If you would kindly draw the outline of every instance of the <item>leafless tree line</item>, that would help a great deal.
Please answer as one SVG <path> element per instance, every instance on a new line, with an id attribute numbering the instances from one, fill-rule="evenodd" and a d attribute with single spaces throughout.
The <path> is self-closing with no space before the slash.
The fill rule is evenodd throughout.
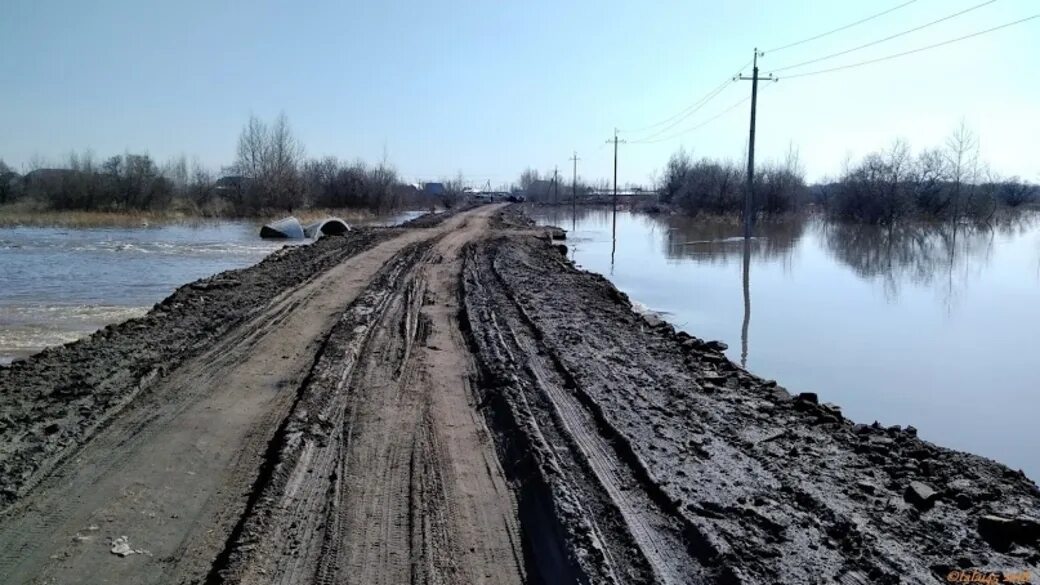
<path id="1" fill-rule="evenodd" d="M 332 156 L 306 160 L 303 146 L 292 130 L 287 117 L 282 113 L 270 124 L 252 115 L 240 134 L 235 162 L 224 169 L 219 178 L 197 160 L 190 162 L 183 156 L 175 157 L 163 164 L 158 164 L 147 154 L 124 153 L 97 162 L 92 152 L 72 153 L 57 166 L 36 158 L 27 165 L 24 177 L 0 160 L 0 205 L 25 198 L 52 209 L 106 210 L 162 210 L 174 207 L 205 215 L 248 214 L 305 207 L 358 208 L 385 211 L 420 202 L 419 190 L 402 184 L 394 167 L 384 160 L 372 167 L 361 161 L 345 163 Z"/>
<path id="2" fill-rule="evenodd" d="M 739 214 L 743 212 L 747 185 L 746 172 L 741 166 L 731 161 L 703 158 L 695 161 L 685 150 L 681 149 L 669 159 L 658 186 L 661 202 L 675 207 L 690 215 L 703 213 L 716 214 Z M 755 214 L 780 214 L 796 210 L 808 200 L 808 192 L 797 152 L 791 149 L 784 163 L 767 163 L 757 168 L 754 177 L 752 206 Z"/>
<path id="3" fill-rule="evenodd" d="M 823 189 L 820 199 L 832 217 L 843 220 L 872 224 L 890 225 L 903 218 L 914 218 L 987 221 L 1003 208 L 1012 208 L 1040 199 L 1040 190 L 1016 177 L 1000 178 L 981 160 L 978 138 L 963 122 L 941 148 L 931 148 L 914 155 L 906 142 L 899 140 L 883 151 L 869 154 L 856 164 L 848 163 L 841 179 Z"/>
<path id="4" fill-rule="evenodd" d="M 176 196 L 189 196 L 196 180 L 211 183 L 211 178 L 196 165 L 190 168 L 183 157 L 159 166 L 149 155 L 128 153 L 97 160 L 92 152 L 81 153 L 72 152 L 60 166 L 49 166 L 36 161 L 24 177 L 0 161 L 0 203 L 8 203 L 24 198 L 35 200 L 55 209 L 159 209 L 168 207 Z"/>

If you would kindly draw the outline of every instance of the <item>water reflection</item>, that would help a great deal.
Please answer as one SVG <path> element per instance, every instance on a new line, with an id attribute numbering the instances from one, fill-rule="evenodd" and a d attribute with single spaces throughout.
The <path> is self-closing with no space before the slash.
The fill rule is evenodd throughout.
<path id="1" fill-rule="evenodd" d="M 923 223 L 905 223 L 889 227 L 821 222 L 816 225 L 829 252 L 863 279 L 881 283 L 886 296 L 894 301 L 906 284 L 938 290 L 947 311 L 952 310 L 958 296 L 972 279 L 980 276 L 992 260 L 997 236 L 1012 237 L 1023 235 L 1036 225 L 1036 215 L 1021 214 L 985 224 Z"/>
<path id="2" fill-rule="evenodd" d="M 787 270 L 793 270 L 794 255 L 799 243 L 807 236 L 819 241 L 819 247 L 863 280 L 880 284 L 887 298 L 893 302 L 907 285 L 932 288 L 939 292 L 946 305 L 951 307 L 959 292 L 974 278 L 979 277 L 990 263 L 998 238 L 1027 237 L 1040 226 L 1040 214 L 1026 213 L 997 217 L 985 224 L 909 222 L 890 227 L 836 223 L 815 216 L 794 216 L 758 224 L 755 237 L 745 239 L 739 221 L 697 218 L 663 214 L 643 214 L 621 211 L 617 220 L 608 208 L 538 208 L 533 212 L 540 224 L 571 225 L 572 235 L 580 230 L 609 231 L 610 243 L 609 267 L 612 274 L 621 252 L 633 244 L 632 239 L 647 234 L 658 235 L 663 255 L 670 260 L 726 265 L 739 259 L 743 269 L 750 270 L 750 265 L 762 262 L 779 263 Z M 1036 241 L 1035 266 L 1040 279 L 1040 241 Z"/>
<path id="3" fill-rule="evenodd" d="M 742 323 L 741 344 L 741 366 L 746 368 L 748 353 L 748 335 L 751 313 L 750 290 L 750 269 L 751 247 L 752 238 L 745 236 L 743 244 L 742 283 L 744 306 L 744 314 Z"/>
<path id="4" fill-rule="evenodd" d="M 724 263 L 742 256 L 745 247 L 750 247 L 750 252 L 756 258 L 789 262 L 793 249 L 804 233 L 808 220 L 804 217 L 793 217 L 773 222 L 763 222 L 756 226 L 758 235 L 749 239 L 744 238 L 742 226 L 735 221 L 721 220 L 708 220 L 677 216 L 653 216 L 655 220 L 667 229 L 664 241 L 665 253 L 671 259 L 689 259 Z"/>

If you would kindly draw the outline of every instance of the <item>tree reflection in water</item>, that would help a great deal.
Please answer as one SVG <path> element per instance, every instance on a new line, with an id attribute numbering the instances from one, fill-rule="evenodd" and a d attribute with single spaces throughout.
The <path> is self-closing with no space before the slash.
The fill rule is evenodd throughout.
<path id="1" fill-rule="evenodd" d="M 737 275 L 724 269 L 693 273 L 679 265 L 694 265 L 723 269 L 732 262 L 739 262 L 743 305 L 739 359 L 748 364 L 753 272 L 758 272 L 758 288 L 768 281 L 778 285 L 775 275 L 767 277 L 763 268 L 778 267 L 792 278 L 784 281 L 803 287 L 827 287 L 848 272 L 880 289 L 892 305 L 907 287 L 934 291 L 937 304 L 949 314 L 962 303 L 967 284 L 978 281 L 987 291 L 993 287 L 983 272 L 996 263 L 996 250 L 1016 250 L 1010 242 L 1037 234 L 1040 214 L 1026 212 L 995 218 L 987 224 L 904 222 L 888 227 L 833 223 L 820 216 L 793 216 L 759 223 L 754 238 L 744 241 L 739 220 L 628 213 L 619 216 L 615 233 L 609 207 L 566 209 L 538 208 L 534 211 L 541 224 L 572 225 L 571 256 L 598 249 L 603 261 L 598 270 L 651 287 L 675 282 L 673 291 L 646 296 L 671 299 L 671 306 L 692 312 L 721 310 L 703 300 L 684 300 L 684 286 L 689 286 L 691 274 L 711 274 L 712 282 L 698 285 L 716 291 L 729 286 L 724 280 Z M 1040 241 L 1036 242 L 1036 261 L 1030 252 L 1027 277 L 1040 278 Z M 777 294 L 791 294 L 785 284 L 778 289 L 758 298 L 775 300 Z M 833 283 L 835 294 L 842 294 L 848 284 Z M 665 266 L 639 254 L 648 254 L 665 259 Z M 596 267 L 595 253 L 583 257 Z"/>
<path id="2" fill-rule="evenodd" d="M 743 367 L 747 366 L 751 312 L 751 288 L 750 283 L 752 259 L 781 262 L 785 267 L 790 267 L 795 246 L 805 232 L 808 220 L 805 216 L 791 216 L 778 220 L 762 222 L 755 226 L 755 237 L 744 238 L 742 225 L 736 220 L 730 218 L 710 219 L 675 216 L 648 216 L 649 220 L 657 223 L 664 233 L 663 243 L 665 255 L 672 260 L 690 260 L 715 264 L 725 264 L 740 257 L 743 301 L 740 360 Z"/>
<path id="3" fill-rule="evenodd" d="M 952 310 L 957 297 L 971 278 L 979 276 L 991 260 L 996 236 L 1014 236 L 1023 234 L 1036 224 L 1037 216 L 1033 214 L 1015 214 L 998 218 L 985 224 L 940 222 L 903 222 L 888 226 L 817 222 L 816 226 L 827 249 L 835 258 L 851 268 L 859 277 L 881 283 L 887 297 L 895 301 L 905 283 L 923 287 L 935 287 L 948 311 Z"/>
<path id="4" fill-rule="evenodd" d="M 663 242 L 666 256 L 674 260 L 689 259 L 723 264 L 740 259 L 744 254 L 744 241 L 742 225 L 735 219 L 709 219 L 678 216 L 648 216 L 666 230 Z M 792 216 L 777 220 L 761 222 L 755 226 L 754 236 L 750 241 L 749 257 L 773 261 L 780 260 L 786 264 L 790 263 L 793 249 L 804 233 L 809 220 L 804 216 Z"/>

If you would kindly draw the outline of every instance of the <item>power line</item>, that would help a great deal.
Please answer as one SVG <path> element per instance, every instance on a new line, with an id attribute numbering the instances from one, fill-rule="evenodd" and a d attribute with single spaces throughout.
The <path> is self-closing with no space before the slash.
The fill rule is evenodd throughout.
<path id="1" fill-rule="evenodd" d="M 965 14 L 993 3 L 998 0 L 987 0 L 987 1 L 922 25 L 903 31 L 881 39 L 874 41 L 849 49 L 817 58 L 771 70 L 773 73 L 795 68 L 814 63 L 826 60 L 853 52 L 879 44 L 916 32 L 929 27 Z"/>
<path id="2" fill-rule="evenodd" d="M 731 83 L 733 83 L 733 77 L 738 76 L 752 61 L 748 61 L 739 68 L 735 73 L 698 100 L 672 116 L 651 125 L 633 129 L 620 129 L 619 132 L 626 134 L 640 133 L 663 125 L 673 121 L 679 122 L 693 114 L 708 101 L 716 96 Z M 667 128 L 661 130 L 667 130 Z"/>
<path id="3" fill-rule="evenodd" d="M 626 134 L 638 134 L 661 126 L 666 124 L 670 124 L 657 132 L 662 132 L 667 130 L 691 115 L 697 111 L 712 99 L 733 83 L 733 79 L 729 78 L 696 101 L 679 112 L 668 118 L 651 125 L 636 129 L 626 130 L 619 130 L 619 132 Z"/>
<path id="4" fill-rule="evenodd" d="M 664 137 L 653 140 L 649 140 L 631 141 L 632 144 L 652 144 L 667 141 L 699 129 L 711 123 L 751 100 L 750 95 L 734 103 L 725 109 L 719 112 L 713 116 L 696 125 Z M 760 91 L 764 91 L 766 86 Z"/>
<path id="5" fill-rule="evenodd" d="M 669 131 L 691 116 L 699 111 L 713 99 L 719 95 L 734 82 L 735 84 L 735 79 L 732 79 L 719 88 L 706 99 L 701 102 L 698 106 L 666 126 L 657 131 L 643 137 L 641 140 L 651 140 Z"/>
<path id="6" fill-rule="evenodd" d="M 1038 18 L 1040 18 L 1040 13 L 1022 19 L 1010 22 L 988 29 L 930 45 L 878 58 L 850 64 L 826 69 L 801 73 L 785 76 L 784 79 L 790 79 L 827 73 L 858 67 L 893 59 L 936 48 L 979 36 Z"/>
<path id="7" fill-rule="evenodd" d="M 765 53 L 771 53 L 813 41 L 850 28 L 888 14 L 916 2 L 918 0 L 909 0 L 909 1 L 884 11 L 832 30 L 798 41 L 772 49 L 765 51 Z"/>

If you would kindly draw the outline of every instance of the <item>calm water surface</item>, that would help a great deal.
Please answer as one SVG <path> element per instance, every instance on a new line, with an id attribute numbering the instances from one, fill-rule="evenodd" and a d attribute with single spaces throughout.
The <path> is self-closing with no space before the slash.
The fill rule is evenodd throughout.
<path id="1" fill-rule="evenodd" d="M 165 225 L 152 227 L 83 229 L 14 227 L 0 229 L 0 364 L 27 356 L 49 346 L 73 341 L 108 324 L 139 316 L 183 284 L 226 270 L 252 265 L 288 242 L 259 239 L 257 223 L 248 221 L 203 222 L 197 225 Z M 404 212 L 374 219 L 366 224 L 394 225 L 418 216 L 423 212 Z"/>
<path id="2" fill-rule="evenodd" d="M 572 224 L 571 210 L 533 209 L 535 221 L 571 229 L 568 243 L 573 259 L 586 269 L 604 274 L 633 299 L 695 336 L 726 341 L 730 358 L 763 377 L 776 379 L 791 391 L 817 391 L 822 401 L 835 402 L 856 422 L 914 425 L 925 440 L 991 457 L 1040 479 L 1040 343 L 1040 219 L 1034 213 L 986 230 L 963 226 L 915 225 L 889 230 L 831 224 L 820 219 L 796 220 L 759 227 L 758 236 L 746 248 L 738 226 L 619 211 L 614 241 L 610 210 L 579 210 Z"/>

